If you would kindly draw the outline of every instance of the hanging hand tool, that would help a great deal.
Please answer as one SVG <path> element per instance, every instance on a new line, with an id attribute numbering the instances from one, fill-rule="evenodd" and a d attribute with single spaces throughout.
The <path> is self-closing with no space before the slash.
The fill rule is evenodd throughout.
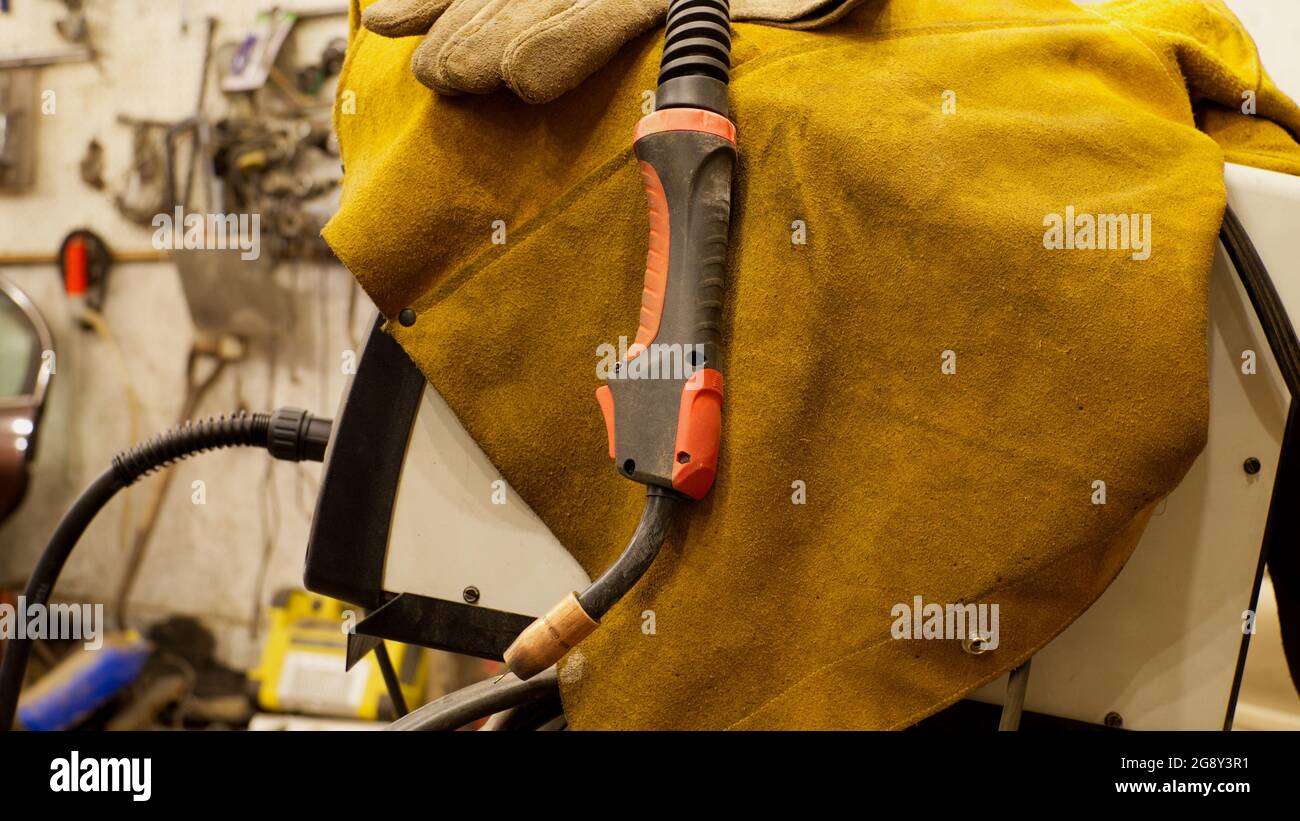
<path id="1" fill-rule="evenodd" d="M 720 331 L 736 127 L 729 118 L 730 26 L 727 0 L 671 0 L 654 111 L 637 125 L 634 147 L 649 202 L 650 238 L 637 338 L 597 396 L 606 424 L 611 458 L 622 475 L 647 486 L 647 500 L 640 523 L 623 555 L 582 594 L 572 593 L 520 634 L 503 655 L 510 671 L 525 680 L 549 667 L 597 627 L 601 618 L 646 572 L 662 545 L 677 500 L 703 498 L 713 484 L 719 451 L 723 386 Z"/>
<path id="2" fill-rule="evenodd" d="M 78 229 L 71 232 L 64 238 L 58 253 L 59 268 L 72 315 L 83 328 L 89 329 L 93 326 L 85 316 L 86 309 L 102 313 L 107 289 L 108 272 L 112 262 L 112 254 L 103 239 L 89 229 Z"/>

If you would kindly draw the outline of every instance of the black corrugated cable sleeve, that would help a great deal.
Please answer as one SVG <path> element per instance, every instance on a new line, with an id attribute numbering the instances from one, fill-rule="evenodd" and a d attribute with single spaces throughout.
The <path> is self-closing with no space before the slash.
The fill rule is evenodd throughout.
<path id="1" fill-rule="evenodd" d="M 95 516 L 119 491 L 155 471 L 193 455 L 211 450 L 235 447 L 258 447 L 267 449 L 274 458 L 290 461 L 323 461 L 332 423 L 295 408 L 283 408 L 274 412 L 217 417 L 181 425 L 114 457 L 110 466 L 77 499 L 62 518 L 40 558 L 25 590 L 25 603 L 45 605 L 69 555 Z M 0 669 L 0 732 L 12 728 L 31 646 L 31 639 L 9 639 Z"/>
<path id="2" fill-rule="evenodd" d="M 728 85 L 730 76 L 731 40 L 729 0 L 671 0 L 668 6 L 663 50 L 655 99 L 656 111 L 671 108 L 701 108 L 729 117 Z"/>
<path id="3" fill-rule="evenodd" d="M 264 413 L 250 414 L 238 414 L 230 417 L 220 416 L 183 424 L 115 456 L 112 460 L 113 469 L 124 487 L 154 472 L 188 457 L 211 450 L 235 447 L 267 447 L 271 415 Z"/>

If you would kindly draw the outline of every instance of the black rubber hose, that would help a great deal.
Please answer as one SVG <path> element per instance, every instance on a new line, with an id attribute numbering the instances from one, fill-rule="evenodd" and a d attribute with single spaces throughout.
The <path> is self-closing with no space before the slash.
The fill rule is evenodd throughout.
<path id="1" fill-rule="evenodd" d="M 43 605 L 48 602 L 50 593 L 69 555 L 90 523 L 99 512 L 125 484 L 114 466 L 101 474 L 76 500 L 61 520 L 33 572 L 25 591 L 26 604 L 39 603 Z M 10 638 L 6 643 L 5 652 L 0 667 L 0 732 L 12 728 L 33 639 Z"/>
<path id="2" fill-rule="evenodd" d="M 627 547 L 615 563 L 611 566 L 579 596 L 579 603 L 587 615 L 597 621 L 634 586 L 654 561 L 666 537 L 671 520 L 676 498 L 660 488 L 652 486 L 648 488 L 646 502 L 641 519 Z"/>
<path id="3" fill-rule="evenodd" d="M 500 678 L 485 680 L 453 692 L 423 706 L 388 726 L 389 731 L 450 731 L 458 729 L 474 721 L 508 709 L 547 698 L 558 698 L 558 678 L 556 668 L 552 667 L 523 682 L 511 673 Z"/>
<path id="4" fill-rule="evenodd" d="M 47 605 L 52 590 L 71 552 L 90 523 L 117 492 L 156 470 L 193 455 L 215 449 L 243 446 L 267 447 L 279 458 L 291 459 L 312 458 L 319 461 L 331 427 L 326 420 L 317 420 L 299 409 L 282 409 L 273 414 L 240 414 L 230 417 L 217 417 L 177 427 L 114 457 L 111 466 L 83 492 L 64 515 L 42 554 L 25 590 L 25 605 Z M 32 639 L 9 639 L 0 668 L 0 732 L 12 729 L 32 644 Z M 301 440 L 310 440 L 310 446 L 301 441 L 275 442 L 270 434 L 273 428 L 297 429 Z"/>
<path id="5" fill-rule="evenodd" d="M 271 420 L 271 414 L 258 413 L 216 417 L 182 425 L 165 432 L 142 444 L 115 456 L 112 461 L 113 467 L 126 486 L 155 471 L 166 467 L 177 461 L 209 450 L 241 446 L 253 446 L 266 447 Z"/>

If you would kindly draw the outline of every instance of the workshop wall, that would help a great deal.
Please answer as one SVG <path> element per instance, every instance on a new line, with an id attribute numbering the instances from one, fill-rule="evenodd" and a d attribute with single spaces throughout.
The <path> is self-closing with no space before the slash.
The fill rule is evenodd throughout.
<path id="1" fill-rule="evenodd" d="M 0 259 L 54 258 L 63 236 L 77 227 L 93 229 L 120 255 L 156 258 L 151 229 L 126 220 L 112 204 L 132 163 L 132 134 L 118 116 L 178 121 L 195 114 L 208 16 L 218 20 L 213 43 L 238 42 L 268 3 L 261 0 L 85 0 L 85 10 L 98 61 L 41 68 L 36 82 L 54 106 L 35 123 L 35 182 L 26 194 L 0 194 Z M 19 511 L 0 528 L 0 585 L 24 578 L 64 509 L 117 451 L 132 443 L 128 384 L 139 399 L 138 435 L 148 436 L 176 423 L 185 390 L 187 357 L 195 332 L 174 263 L 144 262 L 115 265 L 103 314 L 122 355 L 123 374 L 109 342 L 73 323 L 55 265 L 0 265 L 0 273 L 28 292 L 53 329 L 58 357 L 28 496 Z M 223 452 L 203 456 L 177 467 L 131 599 L 130 621 L 139 625 L 174 613 L 200 617 L 218 635 L 222 658 L 240 667 L 255 661 L 254 610 L 281 587 L 301 587 L 301 565 L 321 469 L 274 462 L 254 453 Z M 244 361 L 227 367 L 199 406 L 199 415 L 297 405 L 332 417 L 344 383 L 343 356 L 363 334 L 372 307 L 338 264 L 285 262 L 274 271 L 274 284 L 296 296 L 278 338 L 253 341 Z M 110 611 L 129 545 L 128 518 L 138 522 L 161 480 L 157 475 L 141 483 L 99 517 L 72 558 L 56 593 L 60 599 L 104 603 Z M 11 13 L 0 15 L 0 57 L 68 48 L 54 27 L 66 8 L 53 0 L 13 0 Z M 330 39 L 347 34 L 345 15 L 302 22 L 286 46 L 288 62 L 312 60 Z M 96 191 L 81 180 L 80 161 L 93 138 L 103 146 L 105 191 Z M 206 109 L 218 113 L 226 103 L 211 75 Z M 344 2 L 304 2 L 294 9 L 345 9 Z M 195 481 L 203 481 L 204 504 L 193 503 Z"/>

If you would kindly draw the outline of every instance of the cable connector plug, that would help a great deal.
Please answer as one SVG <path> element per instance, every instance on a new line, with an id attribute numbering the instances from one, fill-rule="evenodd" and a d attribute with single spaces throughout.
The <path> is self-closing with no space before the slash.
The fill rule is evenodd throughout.
<path id="1" fill-rule="evenodd" d="M 332 426 L 331 420 L 319 418 L 302 409 L 287 407 L 278 409 L 271 415 L 267 437 L 267 449 L 274 458 L 287 461 L 323 461 Z"/>

